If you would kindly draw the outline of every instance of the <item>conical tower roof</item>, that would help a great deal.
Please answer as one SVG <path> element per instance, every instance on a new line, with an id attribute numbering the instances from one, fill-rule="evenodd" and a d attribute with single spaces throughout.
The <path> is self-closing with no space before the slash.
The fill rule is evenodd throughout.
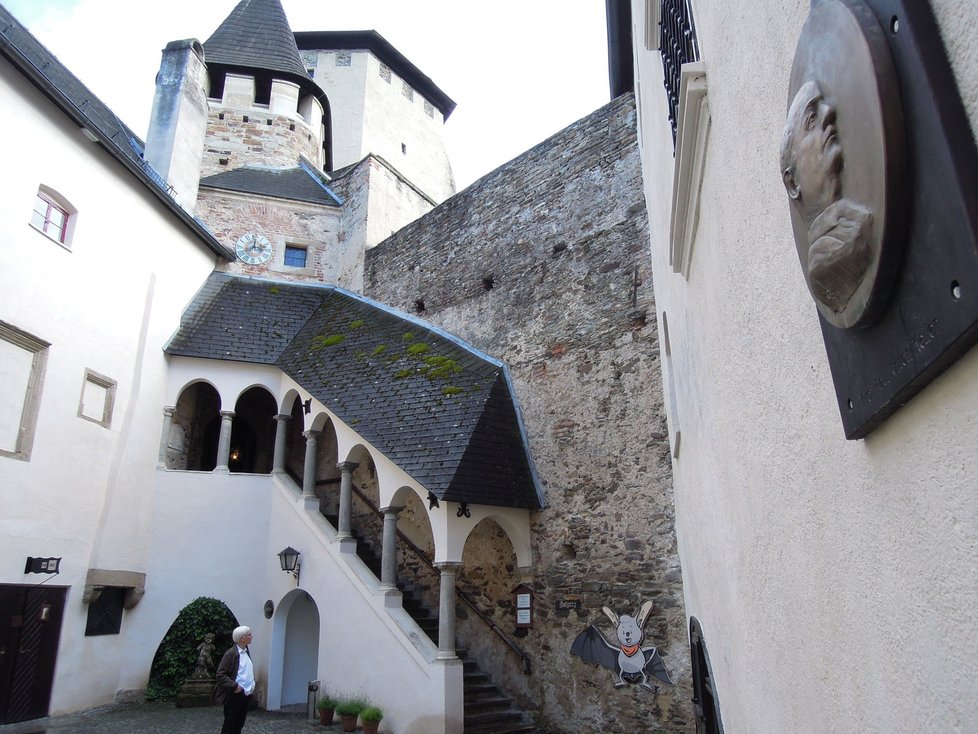
<path id="1" fill-rule="evenodd" d="M 280 0 L 241 0 L 231 13 L 204 44 L 206 63 L 282 73 L 301 78 L 309 78 Z"/>

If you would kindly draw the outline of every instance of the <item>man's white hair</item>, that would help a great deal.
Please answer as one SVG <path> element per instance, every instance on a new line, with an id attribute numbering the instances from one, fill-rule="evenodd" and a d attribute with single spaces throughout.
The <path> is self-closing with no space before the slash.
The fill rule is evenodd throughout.
<path id="1" fill-rule="evenodd" d="M 243 637 L 251 633 L 250 627 L 245 626 L 238 626 L 232 633 L 232 639 L 235 643 L 239 643 Z"/>

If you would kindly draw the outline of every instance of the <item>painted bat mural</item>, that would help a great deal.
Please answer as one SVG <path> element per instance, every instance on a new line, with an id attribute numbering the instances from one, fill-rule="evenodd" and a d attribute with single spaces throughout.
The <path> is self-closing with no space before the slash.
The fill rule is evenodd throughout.
<path id="1" fill-rule="evenodd" d="M 667 685 L 674 686 L 673 682 L 654 646 L 640 647 L 644 637 L 643 628 L 653 606 L 653 601 L 645 601 L 635 618 L 625 615 L 620 616 L 607 607 L 601 608 L 617 629 L 617 645 L 609 643 L 602 633 L 593 625 L 588 626 L 575 640 L 571 648 L 571 653 L 580 657 L 583 661 L 606 668 L 614 672 L 618 679 L 613 686 L 618 688 L 637 682 L 641 687 L 654 692 L 658 692 L 658 686 L 649 682 L 649 675 Z"/>

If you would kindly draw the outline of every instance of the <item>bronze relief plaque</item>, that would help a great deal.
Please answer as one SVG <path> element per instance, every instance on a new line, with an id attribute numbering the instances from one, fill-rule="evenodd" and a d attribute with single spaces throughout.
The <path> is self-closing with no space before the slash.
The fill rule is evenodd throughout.
<path id="1" fill-rule="evenodd" d="M 864 438 L 978 341 L 978 199 L 968 193 L 978 191 L 978 151 L 929 4 L 924 0 L 813 0 L 793 63 L 779 164 L 790 212 L 795 243 L 804 278 L 817 307 L 846 437 Z"/>
<path id="2" fill-rule="evenodd" d="M 788 197 L 796 247 L 808 287 L 823 318 L 839 329 L 869 324 L 880 314 L 890 293 L 903 242 L 903 214 L 905 210 L 905 139 L 899 90 L 885 33 L 870 10 L 861 0 L 820 0 L 811 10 L 796 51 L 789 90 L 789 104 L 780 158 L 782 177 Z"/>

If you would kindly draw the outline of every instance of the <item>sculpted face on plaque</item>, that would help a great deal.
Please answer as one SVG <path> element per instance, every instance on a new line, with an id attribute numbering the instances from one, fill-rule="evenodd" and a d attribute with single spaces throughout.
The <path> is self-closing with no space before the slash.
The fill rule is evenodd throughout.
<path id="1" fill-rule="evenodd" d="M 792 208 L 800 217 L 807 230 L 807 241 L 801 243 L 802 265 L 812 296 L 833 313 L 842 313 L 866 277 L 874 256 L 870 235 L 874 212 L 864 205 L 843 195 L 842 174 L 845 164 L 843 142 L 840 138 L 835 107 L 825 96 L 818 81 L 810 80 L 801 85 L 789 108 L 782 140 L 780 161 L 783 181 Z"/>

